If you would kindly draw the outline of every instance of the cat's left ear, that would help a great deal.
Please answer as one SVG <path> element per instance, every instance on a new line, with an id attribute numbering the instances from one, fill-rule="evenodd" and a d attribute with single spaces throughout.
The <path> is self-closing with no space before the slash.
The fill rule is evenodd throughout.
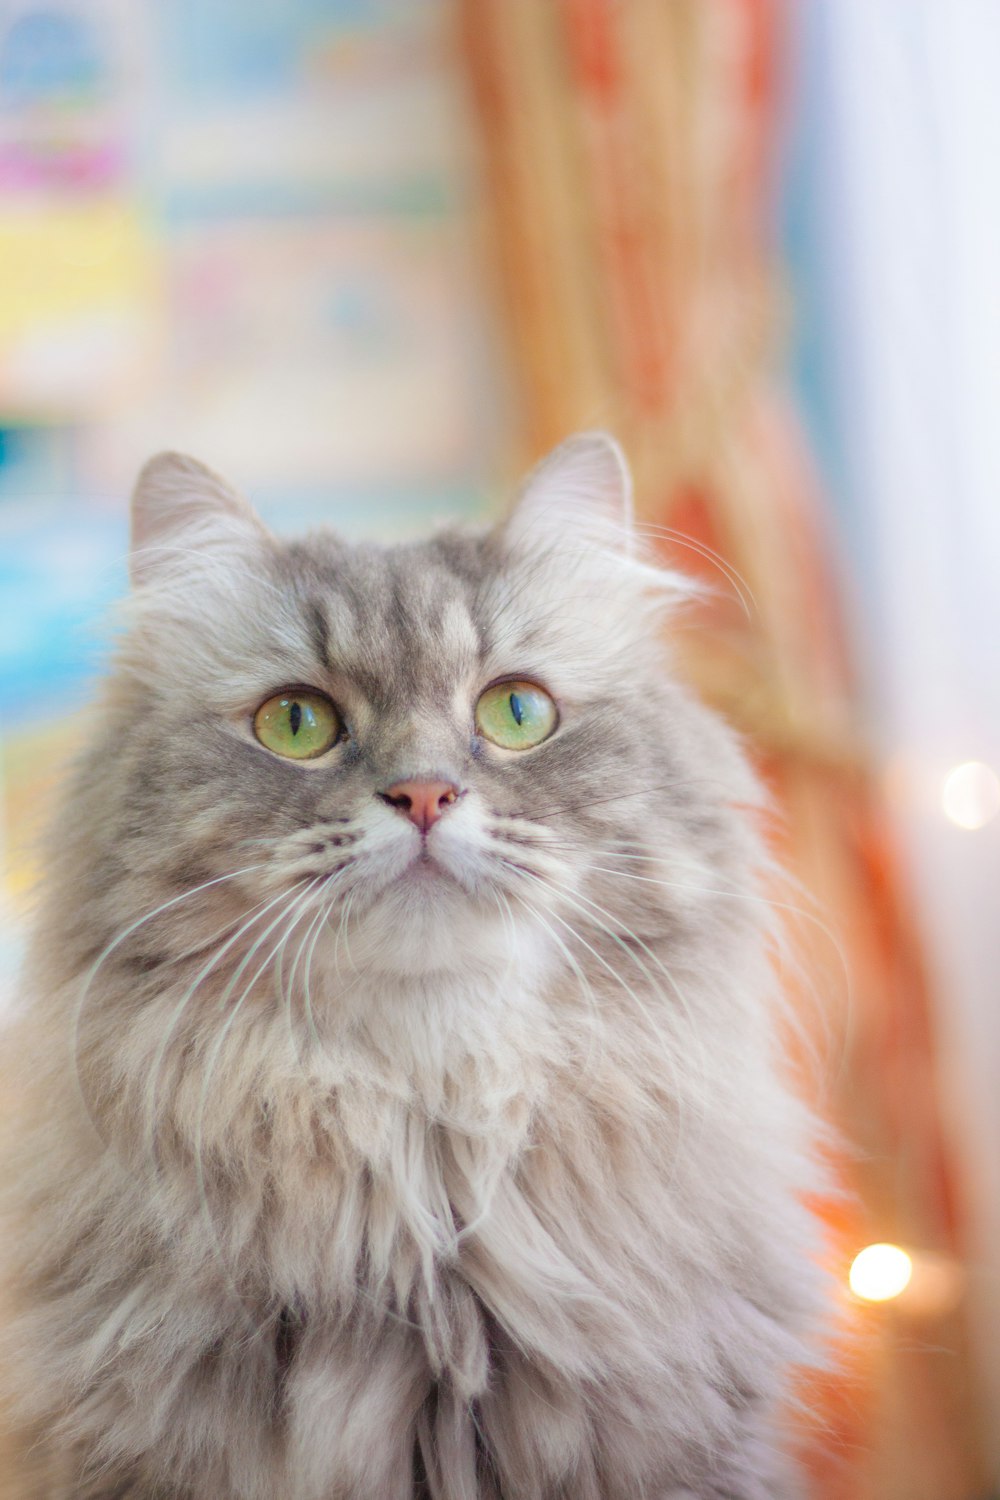
<path id="1" fill-rule="evenodd" d="M 620 551 L 630 551 L 633 520 L 632 482 L 627 460 L 618 442 L 605 431 L 589 431 L 574 436 L 552 451 L 530 474 L 521 488 L 506 528 L 507 535 L 514 543 L 541 543 L 582 537 Z"/>
<path id="2" fill-rule="evenodd" d="M 139 474 L 131 501 L 130 575 L 134 586 L 149 583 L 165 572 L 175 572 L 183 557 L 213 551 L 242 551 L 266 541 L 271 536 L 246 500 L 222 478 L 198 461 L 183 454 L 164 451 L 148 461 Z"/>

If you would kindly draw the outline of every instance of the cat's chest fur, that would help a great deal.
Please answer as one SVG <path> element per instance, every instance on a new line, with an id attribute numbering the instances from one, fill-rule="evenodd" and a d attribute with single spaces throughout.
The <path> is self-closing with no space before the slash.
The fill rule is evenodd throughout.
<path id="1" fill-rule="evenodd" d="M 552 1012 L 573 1003 L 558 979 L 539 972 L 549 987 L 469 976 L 352 988 L 354 1025 L 334 1035 L 322 1032 L 323 990 L 316 991 L 318 1022 L 310 1038 L 289 1030 L 281 1009 L 248 1017 L 231 1055 L 243 1070 L 257 1057 L 240 1110 L 215 1110 L 197 1066 L 180 1076 L 173 1104 L 179 1119 L 191 1119 L 195 1091 L 201 1102 L 201 1129 L 175 1161 L 176 1190 L 163 1197 L 164 1211 L 184 1222 L 181 1234 L 214 1246 L 202 1270 L 224 1322 L 234 1296 L 244 1295 L 252 1321 L 280 1313 L 275 1335 L 285 1360 L 332 1330 L 355 1326 L 374 1331 L 395 1327 L 412 1346 L 419 1365 L 470 1400 L 486 1388 L 497 1339 L 580 1366 L 580 1325 L 611 1317 L 602 1241 L 614 1221 L 596 1212 L 598 1201 L 623 1187 L 622 1213 L 611 1237 L 629 1237 L 628 1183 L 615 1183 L 613 1119 L 604 1117 L 602 1099 L 629 1100 L 624 1066 L 610 1035 L 596 1038 L 579 1027 L 553 1027 Z M 233 1100 L 233 1080 L 222 1076 L 218 1097 Z M 670 1121 L 661 1117 L 657 1130 L 666 1147 Z"/>
<path id="2" fill-rule="evenodd" d="M 259 1266 L 271 1297 L 279 1287 L 293 1313 L 290 1362 L 311 1337 L 322 1341 L 324 1331 L 356 1325 L 374 1336 L 395 1325 L 433 1381 L 444 1379 L 466 1399 L 475 1399 L 486 1388 L 490 1371 L 490 1345 L 498 1312 L 492 1291 L 509 1273 L 498 1215 L 512 1194 L 521 1199 L 520 1177 L 525 1152 L 530 1152 L 532 1120 L 543 1099 L 512 1088 L 487 1100 L 474 1063 L 468 1059 L 468 1078 L 443 1078 L 436 1111 L 423 1099 L 355 1078 L 322 1092 L 311 1080 L 312 1101 L 299 1100 L 308 1123 L 299 1148 L 275 1153 L 267 1198 L 261 1202 L 258 1241 L 266 1264 Z M 540 1304 L 538 1290 L 525 1288 L 530 1302 Z"/>
<path id="3" fill-rule="evenodd" d="M 530 987 L 446 976 L 409 984 L 385 982 L 352 987 L 352 1022 L 334 1032 L 323 1026 L 323 1014 L 345 1016 L 345 1004 L 326 1003 L 320 986 L 312 1032 L 290 1028 L 280 1006 L 245 1017 L 228 1059 L 214 1058 L 213 1079 L 206 1078 L 205 1060 L 183 1049 L 168 1106 L 178 1125 L 167 1214 L 197 1191 L 181 1212 L 197 1211 L 205 1226 L 243 1224 L 246 1232 L 230 1251 L 250 1280 L 285 1292 L 292 1303 L 341 1313 L 360 1297 L 401 1316 L 420 1295 L 432 1298 L 444 1281 L 462 1280 L 466 1246 L 487 1242 L 498 1193 L 509 1193 L 520 1176 L 562 1052 L 537 994 Z M 241 1100 L 227 1066 L 244 1079 Z M 219 1273 L 225 1272 L 225 1247 L 220 1242 Z M 179 1122 L 198 1120 L 194 1131 Z"/>

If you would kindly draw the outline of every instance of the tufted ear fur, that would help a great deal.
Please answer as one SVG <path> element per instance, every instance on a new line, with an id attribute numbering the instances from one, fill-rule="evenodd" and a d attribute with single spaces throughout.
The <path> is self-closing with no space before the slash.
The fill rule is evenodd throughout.
<path id="1" fill-rule="evenodd" d="M 163 569 L 176 567 L 177 558 L 185 553 L 258 544 L 270 535 L 247 501 L 208 467 L 181 453 L 163 452 L 148 460 L 139 475 L 132 495 L 130 569 L 133 585 L 140 586 L 155 580 Z"/>
<path id="2" fill-rule="evenodd" d="M 512 542 L 542 543 L 562 537 L 585 537 L 625 552 L 631 551 L 632 505 L 632 481 L 625 455 L 615 439 L 603 431 L 589 431 L 573 436 L 550 453 L 524 481 L 508 524 L 507 534 Z"/>

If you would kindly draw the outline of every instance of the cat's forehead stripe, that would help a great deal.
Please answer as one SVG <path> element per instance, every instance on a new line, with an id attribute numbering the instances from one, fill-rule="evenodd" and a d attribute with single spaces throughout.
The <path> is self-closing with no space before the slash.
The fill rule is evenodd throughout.
<path id="1" fill-rule="evenodd" d="M 313 599 L 309 603 L 308 614 L 312 646 L 320 663 L 327 672 L 333 671 L 333 662 L 329 650 L 330 638 L 329 621 L 321 603 Z"/>
<path id="2" fill-rule="evenodd" d="M 411 693 L 416 682 L 431 682 L 444 675 L 453 676 L 457 665 L 470 666 L 484 655 L 483 633 L 473 615 L 474 588 L 468 577 L 459 577 L 433 547 L 426 546 L 380 551 L 370 547 L 340 552 L 333 565 L 310 567 L 306 613 L 313 653 L 326 672 L 346 672 L 366 696 L 377 699 Z"/>

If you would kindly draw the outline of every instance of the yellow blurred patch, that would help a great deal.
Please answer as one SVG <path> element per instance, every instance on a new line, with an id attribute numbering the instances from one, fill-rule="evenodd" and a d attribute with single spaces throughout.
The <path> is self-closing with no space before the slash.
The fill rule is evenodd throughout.
<path id="1" fill-rule="evenodd" d="M 113 398 L 124 380 L 133 379 L 146 352 L 154 309 L 157 280 L 151 239 L 133 207 L 118 200 L 37 208 L 0 214 L 0 400 L 8 412 L 44 415 L 48 409 L 90 410 Z"/>
<path id="2" fill-rule="evenodd" d="M 65 777 L 70 762 L 80 746 L 83 734 L 82 715 L 74 715 L 62 720 L 40 725 L 5 736 L 0 751 L 0 830 L 4 835 L 0 849 L 0 876 L 16 906 L 26 898 L 38 878 L 41 840 L 51 816 L 56 794 Z"/>

